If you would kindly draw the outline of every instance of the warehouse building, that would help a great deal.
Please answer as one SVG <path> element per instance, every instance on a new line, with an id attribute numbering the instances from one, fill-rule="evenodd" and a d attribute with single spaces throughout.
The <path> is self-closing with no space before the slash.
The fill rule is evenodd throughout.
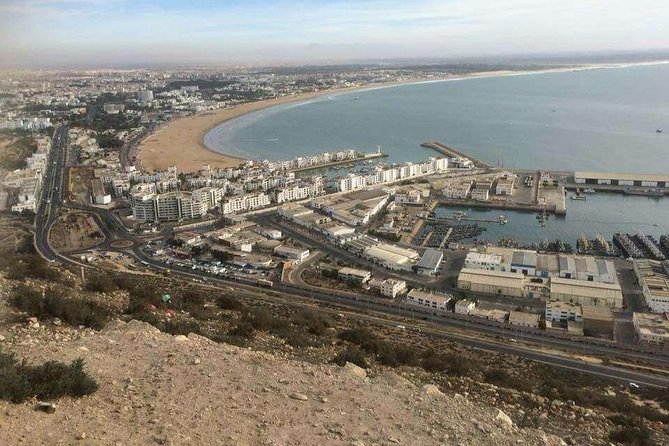
<path id="1" fill-rule="evenodd" d="M 623 301 L 622 291 L 619 284 L 613 284 L 553 277 L 550 281 L 550 299 L 564 302 L 577 303 L 583 305 L 588 305 L 612 307 L 618 308 L 622 307 Z"/>
<path id="2" fill-rule="evenodd" d="M 631 186 L 661 188 L 669 188 L 669 175 L 664 174 L 636 174 L 614 173 L 592 172 L 575 172 L 575 183 L 580 184 Z"/>
<path id="3" fill-rule="evenodd" d="M 502 295 L 514 297 L 525 297 L 526 293 L 525 288 L 525 275 L 499 271 L 491 271 L 463 268 L 458 277 L 458 288 L 475 292 Z"/>
<path id="4" fill-rule="evenodd" d="M 428 248 L 424 253 L 420 260 L 416 265 L 416 270 L 417 274 L 422 275 L 426 275 L 430 276 L 436 274 L 440 265 L 441 265 L 443 258 L 443 253 L 440 249 Z"/>
<path id="5" fill-rule="evenodd" d="M 381 243 L 364 250 L 364 256 L 370 260 L 384 267 L 392 270 L 413 271 L 413 267 L 418 259 L 419 255 L 415 250 L 402 248 L 393 245 Z"/>

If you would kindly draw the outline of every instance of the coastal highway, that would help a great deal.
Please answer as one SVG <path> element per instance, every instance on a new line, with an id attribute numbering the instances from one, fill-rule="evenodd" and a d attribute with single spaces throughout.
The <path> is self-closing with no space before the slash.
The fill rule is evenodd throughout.
<path id="1" fill-rule="evenodd" d="M 58 211 L 62 203 L 62 188 L 65 156 L 68 144 L 68 129 L 64 126 L 60 126 L 54 130 L 51 149 L 49 155 L 45 172 L 42 181 L 41 195 L 35 218 L 35 247 L 40 254 L 46 259 L 52 262 L 56 260 L 59 256 L 51 247 L 48 240 L 49 232 L 58 215 Z"/>
<path id="2" fill-rule="evenodd" d="M 510 354 L 554 366 L 621 381 L 631 381 L 648 386 L 669 387 L 669 378 L 636 371 L 598 364 L 588 364 L 577 359 L 558 355 L 543 350 L 514 343 L 495 341 L 494 337 L 508 339 L 511 334 L 537 345 L 567 350 L 573 353 L 623 357 L 642 358 L 654 364 L 669 366 L 669 357 L 624 351 L 613 347 L 575 342 L 568 339 L 550 338 L 530 333 L 515 333 L 506 329 L 417 311 L 407 306 L 392 306 L 362 297 L 358 299 L 332 291 L 302 285 L 288 284 L 279 284 L 272 290 L 261 290 L 254 284 L 241 282 L 232 278 L 213 277 L 207 273 L 172 266 L 168 267 L 146 255 L 141 249 L 141 243 L 108 211 L 88 206 L 73 205 L 66 207 L 92 212 L 99 219 L 107 244 L 113 240 L 128 240 L 133 242 L 132 252 L 145 266 L 159 270 L 168 270 L 183 277 L 205 279 L 212 284 L 232 286 L 241 290 L 261 295 L 270 300 L 273 296 L 289 301 L 328 304 L 353 311 L 360 320 L 372 320 L 393 326 L 398 323 L 392 319 L 401 318 L 406 327 L 406 320 L 414 321 L 408 326 L 427 333 L 477 348 Z M 42 194 L 36 218 L 35 246 L 42 256 L 51 261 L 76 262 L 58 254 L 49 246 L 48 233 L 63 203 L 61 196 L 63 179 L 65 149 L 68 143 L 66 127 L 59 127 L 54 133 L 48 167 L 45 173 Z"/>
<path id="3" fill-rule="evenodd" d="M 210 285 L 231 286 L 237 289 L 260 295 L 266 300 L 271 300 L 276 297 L 292 303 L 299 302 L 309 305 L 319 303 L 331 304 L 343 309 L 331 310 L 339 312 L 345 311 L 361 321 L 372 321 L 391 327 L 401 324 L 408 330 L 418 331 L 487 351 L 513 355 L 548 365 L 623 382 L 632 382 L 649 387 L 669 387 L 669 377 L 601 364 L 593 364 L 565 355 L 559 355 L 543 349 L 539 349 L 508 341 L 509 331 L 501 329 L 489 334 L 502 339 L 481 337 L 474 324 L 469 323 L 469 331 L 464 321 L 455 321 L 458 328 L 463 329 L 458 332 L 446 330 L 440 326 L 449 326 L 453 320 L 428 313 L 417 313 L 409 308 L 392 307 L 368 300 L 343 299 L 338 295 L 310 290 L 306 292 L 303 288 L 291 285 L 280 285 L 270 290 L 261 290 L 257 286 L 230 279 L 215 277 L 203 272 L 171 266 L 167 268 L 162 264 L 145 255 L 137 245 L 132 250 L 145 266 L 161 270 L 169 270 L 174 274 L 182 277 L 201 280 L 206 279 Z M 408 336 L 403 330 L 400 336 Z"/>

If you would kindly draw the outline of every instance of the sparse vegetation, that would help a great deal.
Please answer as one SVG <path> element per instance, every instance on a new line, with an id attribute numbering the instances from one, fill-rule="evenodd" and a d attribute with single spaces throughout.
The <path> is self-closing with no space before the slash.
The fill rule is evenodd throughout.
<path id="1" fill-rule="evenodd" d="M 332 363 L 342 366 L 349 362 L 358 365 L 358 366 L 366 369 L 369 368 L 369 364 L 367 360 L 364 352 L 360 349 L 356 347 L 349 347 L 340 352 L 334 359 L 333 357 Z"/>
<path id="2" fill-rule="evenodd" d="M 616 442 L 630 445 L 647 446 L 654 444 L 651 440 L 651 431 L 643 424 L 643 420 L 638 417 L 634 417 L 626 415 L 614 415 L 609 417 L 610 421 L 616 425 L 616 428 L 609 433 L 609 440 Z"/>
<path id="3" fill-rule="evenodd" d="M 37 290 L 27 285 L 19 285 L 12 293 L 10 301 L 15 307 L 31 316 L 44 320 L 58 318 L 67 323 L 74 326 L 82 325 L 101 330 L 111 317 L 110 312 L 95 302 L 66 297 L 61 289 L 53 288 L 48 288 L 43 291 Z"/>
<path id="4" fill-rule="evenodd" d="M 94 393 L 98 388 L 96 381 L 85 372 L 83 359 L 78 359 L 69 364 L 55 361 L 49 361 L 41 365 L 31 365 L 24 361 L 20 361 L 14 354 L 0 351 L 0 399 L 14 403 L 20 403 L 32 397 L 44 400 L 50 400 L 65 396 L 80 397 Z"/>

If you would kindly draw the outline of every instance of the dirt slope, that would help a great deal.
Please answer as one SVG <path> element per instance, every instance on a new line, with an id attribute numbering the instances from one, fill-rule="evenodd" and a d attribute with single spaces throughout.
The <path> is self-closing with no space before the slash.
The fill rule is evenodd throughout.
<path id="1" fill-rule="evenodd" d="M 433 386 L 418 387 L 391 371 L 367 378 L 365 371 L 351 365 L 344 367 L 309 364 L 213 342 L 196 335 L 174 337 L 160 332 L 150 325 L 135 321 L 127 323 L 116 321 L 100 332 L 84 330 L 46 342 L 35 337 L 4 340 L 7 348 L 33 360 L 85 358 L 89 371 L 99 381 L 100 389 L 95 395 L 78 400 L 67 399 L 58 402 L 56 413 L 50 414 L 34 411 L 34 401 L 22 405 L 0 404 L 0 444 L 52 444 L 131 445 L 161 444 L 234 445 L 463 445 L 560 444 L 560 440 L 533 429 L 518 429 L 495 408 L 471 404 L 466 398 L 445 396 Z"/>

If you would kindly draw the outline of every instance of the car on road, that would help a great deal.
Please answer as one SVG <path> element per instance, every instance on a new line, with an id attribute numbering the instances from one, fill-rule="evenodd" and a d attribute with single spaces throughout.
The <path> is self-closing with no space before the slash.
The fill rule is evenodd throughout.
<path id="1" fill-rule="evenodd" d="M 634 382 L 630 382 L 628 383 L 629 387 L 637 389 L 641 388 L 640 387 L 637 383 Z"/>

